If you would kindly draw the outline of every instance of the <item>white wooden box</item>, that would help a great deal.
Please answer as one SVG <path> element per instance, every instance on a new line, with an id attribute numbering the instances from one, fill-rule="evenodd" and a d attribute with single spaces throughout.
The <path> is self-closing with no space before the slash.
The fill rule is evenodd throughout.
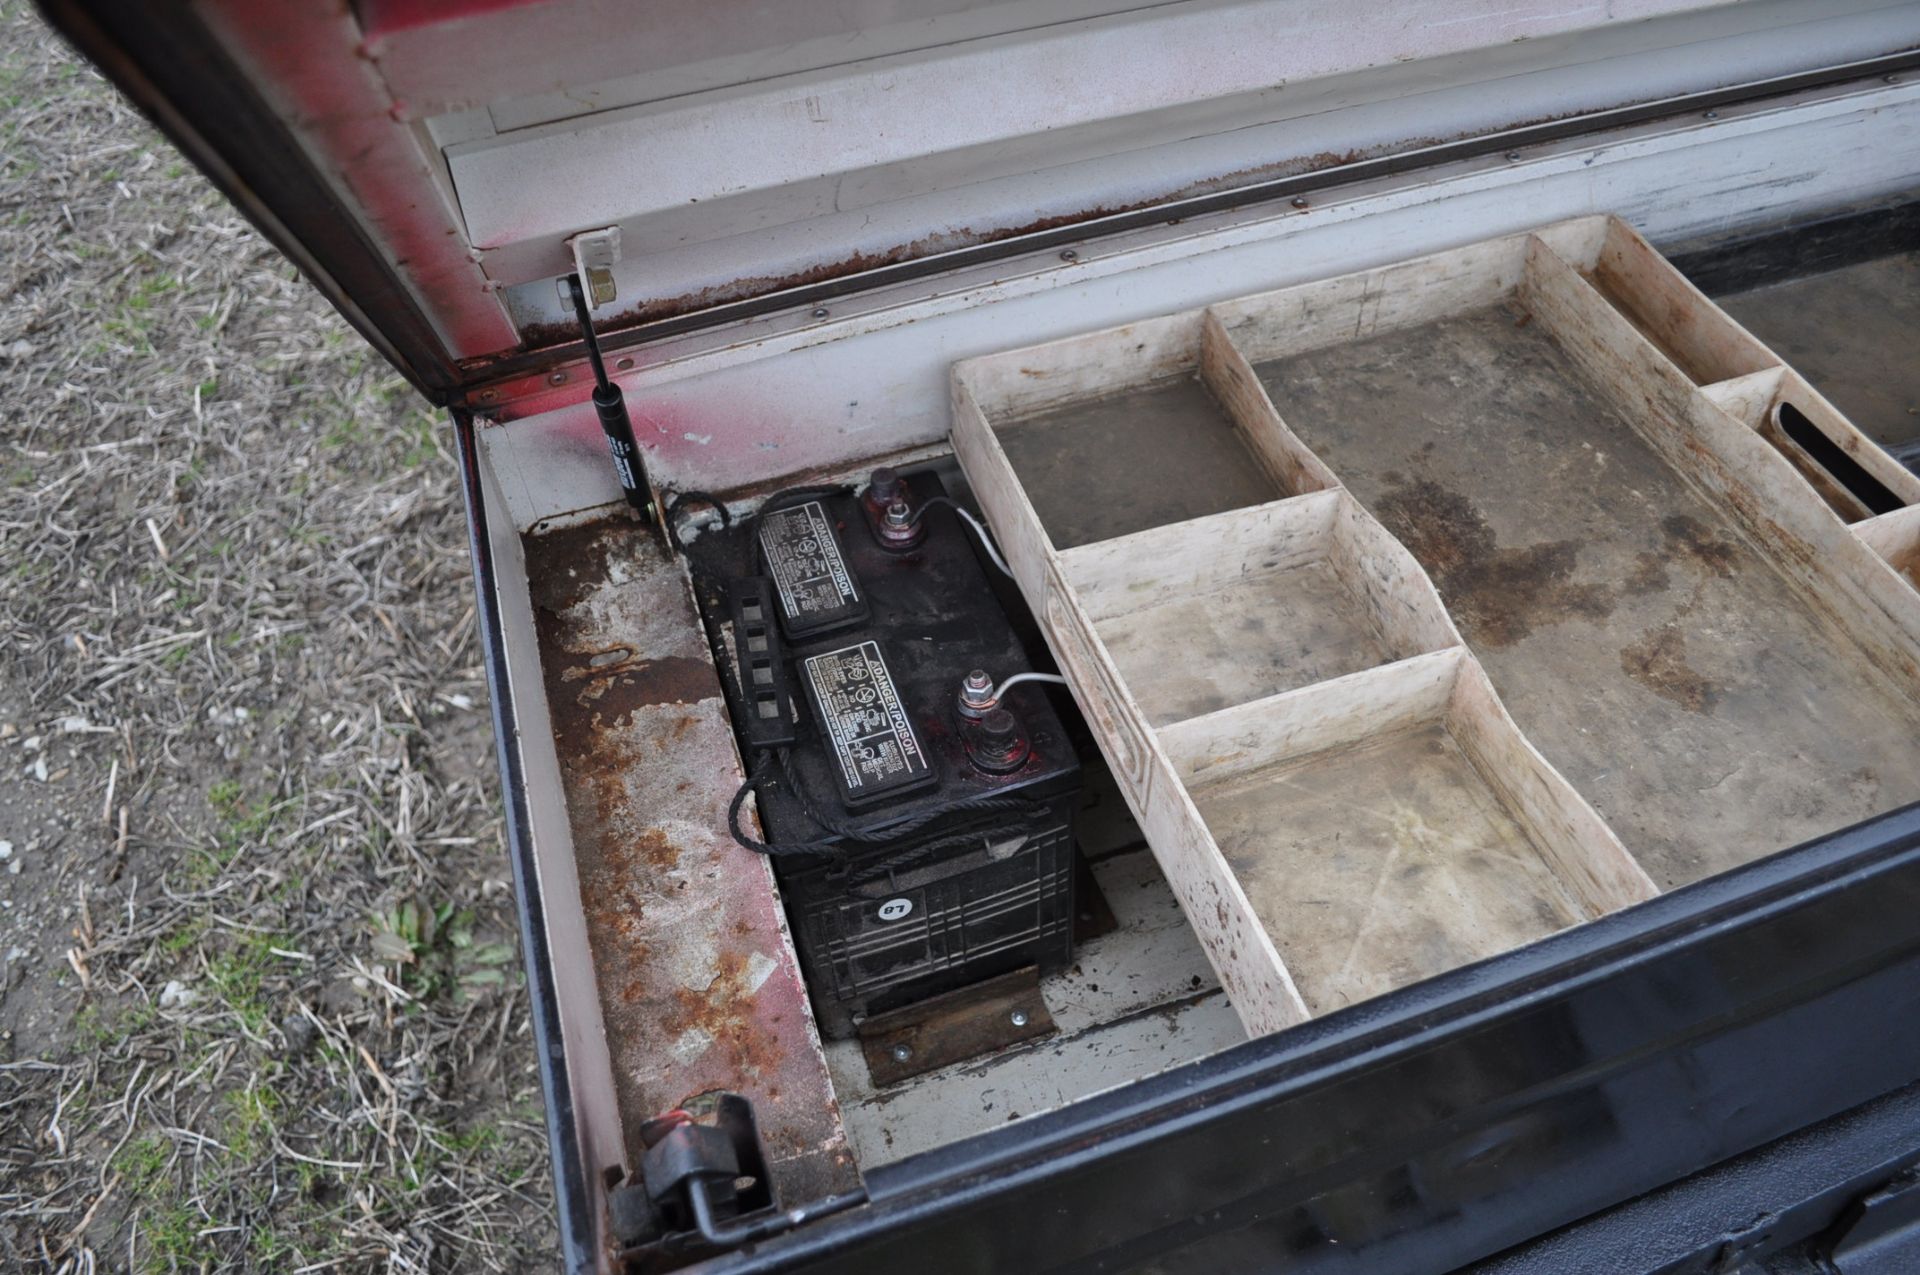
<path id="1" fill-rule="evenodd" d="M 956 364 L 953 376 L 954 449 L 1131 806 L 1249 1031 L 1266 1032 L 1519 945 L 1920 796 L 1920 596 L 1896 570 L 1915 571 L 1920 484 L 1616 218 L 1587 217 L 1370 270 Z M 1792 404 L 1905 505 L 1873 518 L 1774 422 L 1777 403 Z"/>

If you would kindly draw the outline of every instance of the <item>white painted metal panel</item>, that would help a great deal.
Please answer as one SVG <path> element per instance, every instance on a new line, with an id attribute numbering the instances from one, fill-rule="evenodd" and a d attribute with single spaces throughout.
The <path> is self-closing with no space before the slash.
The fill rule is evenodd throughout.
<path id="1" fill-rule="evenodd" d="M 1360 7 L 1338 0 L 1187 3 L 903 54 L 554 122 L 448 147 L 447 160 L 471 238 L 496 281 L 520 323 L 563 319 L 548 279 L 567 268 L 564 238 L 587 228 L 621 224 L 628 250 L 617 311 L 751 292 L 774 280 L 936 251 L 1018 228 L 1326 166 L 1340 159 L 1873 56 L 1920 41 L 1920 6 L 1877 0 L 1765 0 L 1736 4 L 1639 3 L 1556 8 L 1454 0 Z"/>
<path id="2" fill-rule="evenodd" d="M 1920 84 L 1875 84 L 1764 107 L 1728 109 L 1717 120 L 1652 126 L 1540 148 L 1512 162 L 1496 157 L 1328 192 L 1305 212 L 1285 208 L 1222 214 L 1084 245 L 1071 263 L 1053 254 L 1003 263 L 848 299 L 825 321 L 789 312 L 705 332 L 636 351 L 640 367 L 621 376 L 649 467 L 668 488 L 728 488 L 939 441 L 948 429 L 946 374 L 952 361 L 1363 268 L 1588 213 L 1615 211 L 1655 242 L 1764 221 L 1902 189 L 1913 182 L 1912 156 L 1920 152 Z M 608 466 L 589 460 L 596 426 L 578 391 L 562 385 L 515 406 L 526 417 L 505 427 L 536 467 L 550 440 L 567 439 L 568 483 L 529 482 L 515 518 L 530 520 L 619 498 Z"/>

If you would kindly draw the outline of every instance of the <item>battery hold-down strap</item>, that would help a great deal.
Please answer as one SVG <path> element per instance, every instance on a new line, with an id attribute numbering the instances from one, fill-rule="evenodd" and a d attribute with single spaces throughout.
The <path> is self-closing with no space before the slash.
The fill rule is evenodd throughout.
<path id="1" fill-rule="evenodd" d="M 757 752 L 730 804 L 728 815 L 729 833 L 738 844 L 754 852 L 769 855 L 843 853 L 855 846 L 892 844 L 907 838 L 932 823 L 953 815 L 977 813 L 1013 813 L 1036 825 L 1048 819 L 1048 807 L 1024 798 L 984 795 L 947 804 L 869 833 L 838 821 L 817 806 L 799 780 L 787 748 Z M 827 834 L 802 841 L 770 842 L 757 839 L 744 830 L 741 818 L 746 797 L 764 783 L 777 782 L 770 771 L 777 766 L 779 779 L 807 817 Z M 967 841 L 978 835 L 978 829 L 969 829 L 920 848 L 925 851 Z"/>

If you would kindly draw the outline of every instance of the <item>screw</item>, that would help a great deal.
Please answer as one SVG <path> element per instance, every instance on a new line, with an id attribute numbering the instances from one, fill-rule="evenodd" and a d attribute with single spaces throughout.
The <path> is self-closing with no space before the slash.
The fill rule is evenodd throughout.
<path id="1" fill-rule="evenodd" d="M 1017 1028 L 1023 1028 L 1028 1024 L 1029 1020 L 1027 1013 L 1023 1010 L 1019 1009 L 1014 1009 L 1010 1016 L 1010 1020 L 1013 1026 Z"/>
<path id="2" fill-rule="evenodd" d="M 630 357 L 624 357 L 617 361 L 616 366 L 618 370 L 631 370 L 634 366 L 634 360 Z"/>
<path id="3" fill-rule="evenodd" d="M 911 1047 L 904 1043 L 894 1045 L 891 1051 L 892 1058 L 897 1062 L 905 1063 L 911 1059 L 913 1052 Z"/>
<path id="4" fill-rule="evenodd" d="M 1078 254 L 1076 250 L 1070 249 L 1060 251 L 1059 256 L 1062 261 L 1071 262 L 1078 260 Z"/>
<path id="5" fill-rule="evenodd" d="M 556 386 L 562 385 L 566 383 L 568 379 L 568 374 L 563 371 L 558 371 L 551 374 L 548 378 L 549 384 Z"/>
<path id="6" fill-rule="evenodd" d="M 1298 209 L 1304 209 L 1310 206 L 1310 201 L 1304 196 L 1296 196 L 1291 201 L 1291 205 Z"/>
<path id="7" fill-rule="evenodd" d="M 816 307 L 811 312 L 811 317 L 817 320 L 829 318 L 830 313 L 829 309 L 825 307 Z"/>

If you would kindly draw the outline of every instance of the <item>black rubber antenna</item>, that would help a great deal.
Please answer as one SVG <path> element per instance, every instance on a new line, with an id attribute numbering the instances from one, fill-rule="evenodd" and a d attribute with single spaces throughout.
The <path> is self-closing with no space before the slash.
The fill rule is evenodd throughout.
<path id="1" fill-rule="evenodd" d="M 608 378 L 581 282 L 575 274 L 568 274 L 561 281 L 563 291 L 575 310 L 586 345 L 595 381 L 592 399 L 627 501 L 648 522 L 654 521 L 654 511 L 644 472 L 621 389 Z"/>

